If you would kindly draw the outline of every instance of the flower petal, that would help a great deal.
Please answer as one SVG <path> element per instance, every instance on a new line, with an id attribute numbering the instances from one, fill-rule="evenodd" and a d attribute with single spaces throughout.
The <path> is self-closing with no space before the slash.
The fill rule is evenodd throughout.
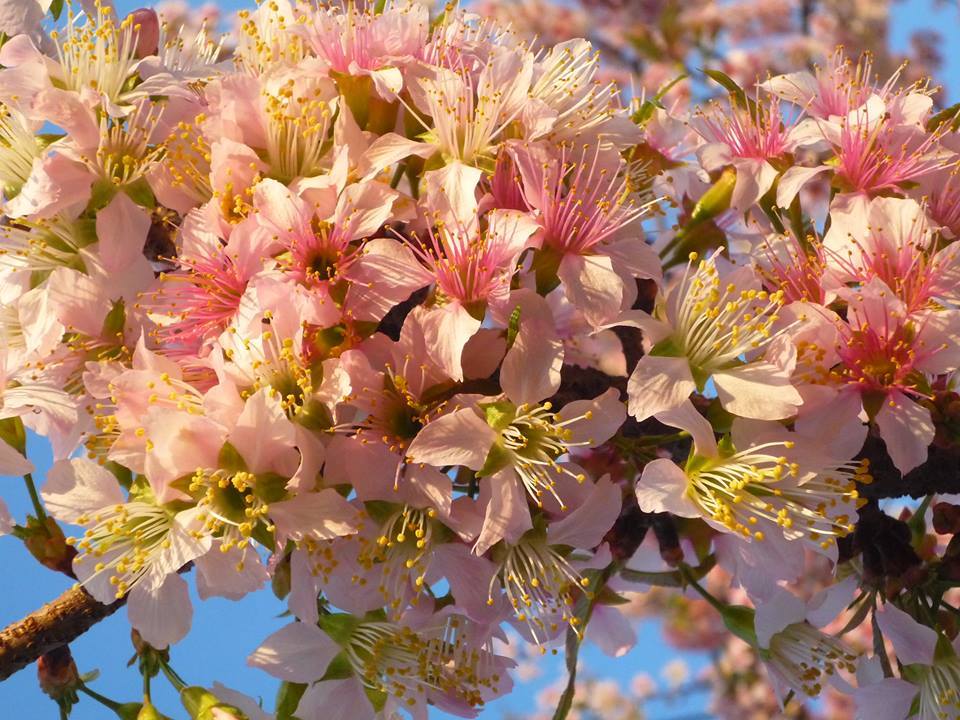
<path id="1" fill-rule="evenodd" d="M 660 412 L 676 408 L 689 398 L 696 388 L 687 359 L 680 357 L 669 357 L 645 355 L 638 362 L 628 382 L 628 412 L 638 420 L 642 421 Z"/>
<path id="2" fill-rule="evenodd" d="M 641 510 L 645 512 L 669 512 L 682 517 L 698 517 L 700 513 L 695 506 L 686 496 L 688 481 L 686 474 L 672 460 L 661 458 L 652 461 L 645 466 L 636 488 L 637 499 Z"/>
<path id="3" fill-rule="evenodd" d="M 260 669 L 283 681 L 307 683 L 318 679 L 324 675 L 329 664 L 340 651 L 340 647 L 321 629 L 311 624 L 296 622 L 289 624 L 272 634 L 248 657 L 247 664 Z"/>

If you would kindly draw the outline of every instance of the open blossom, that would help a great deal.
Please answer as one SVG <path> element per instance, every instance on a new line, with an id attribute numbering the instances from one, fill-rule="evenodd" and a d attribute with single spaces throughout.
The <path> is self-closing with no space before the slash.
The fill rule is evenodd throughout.
<path id="1" fill-rule="evenodd" d="M 800 396 L 790 383 L 786 371 L 771 362 L 757 357 L 775 338 L 775 325 L 783 301 L 781 291 L 769 292 L 760 288 L 756 277 L 747 269 L 724 271 L 715 256 L 700 260 L 693 254 L 681 279 L 657 305 L 653 318 L 642 313 L 635 317 L 651 347 L 635 366 L 628 385 L 630 414 L 641 420 L 660 412 L 678 407 L 697 389 L 702 389 L 711 378 L 725 408 L 734 414 L 757 419 L 780 419 L 793 415 L 801 402 Z"/>
<path id="2" fill-rule="evenodd" d="M 613 319 L 621 308 L 629 308 L 635 296 L 634 277 L 660 280 L 659 260 L 641 236 L 636 235 L 637 222 L 651 206 L 631 188 L 630 170 L 617 154 L 562 145 L 557 153 L 541 147 L 523 148 L 517 152 L 517 165 L 523 180 L 524 196 L 528 204 L 539 212 L 540 232 L 539 248 L 533 260 L 539 290 L 546 291 L 560 283 L 568 299 L 592 325 L 599 326 Z"/>
<path id="3" fill-rule="evenodd" d="M 662 422 L 684 428 L 694 439 L 694 449 L 684 468 L 667 459 L 655 459 L 645 466 L 636 490 L 641 509 L 650 512 L 670 512 L 685 517 L 701 517 L 724 533 L 732 533 L 749 542 L 780 544 L 783 540 L 808 542 L 818 552 L 834 552 L 834 540 L 850 534 L 858 502 L 857 482 L 869 482 L 868 465 L 859 461 L 826 463 L 820 466 L 806 460 L 803 440 L 797 448 L 797 439 L 778 439 L 756 445 L 721 449 L 717 444 L 708 422 L 688 404 L 678 409 L 657 415 Z"/>
<path id="4" fill-rule="evenodd" d="M 960 709 L 960 659 L 955 642 L 952 646 L 933 629 L 919 623 L 893 604 L 887 604 L 877 614 L 877 622 L 893 646 L 898 660 L 911 671 L 900 677 L 885 677 L 878 661 L 863 664 L 858 673 L 860 685 L 854 694 L 859 715 L 889 719 L 915 716 L 920 720 L 956 717 Z"/>
<path id="5" fill-rule="evenodd" d="M 802 379 L 835 389 L 838 401 L 860 402 L 868 417 L 875 423 L 893 461 L 902 472 L 907 472 L 926 458 L 927 446 L 934 436 L 928 409 L 918 402 L 929 394 L 927 378 L 952 371 L 958 363 L 953 350 L 956 346 L 952 333 L 952 320 L 955 310 L 927 310 L 911 316 L 905 303 L 877 277 L 858 290 L 843 289 L 841 296 L 847 303 L 847 322 L 826 311 L 813 316 L 822 331 L 800 341 L 799 365 Z"/>
<path id="6" fill-rule="evenodd" d="M 694 126 L 706 142 L 697 151 L 703 168 L 712 173 L 730 165 L 736 169 L 736 181 L 730 203 L 733 208 L 742 211 L 755 203 L 769 191 L 781 170 L 778 165 L 802 143 L 806 141 L 809 131 L 809 122 L 798 117 L 786 122 L 779 99 L 775 98 L 765 105 L 757 101 L 745 108 L 731 101 L 730 107 L 713 106 L 694 119 Z"/>

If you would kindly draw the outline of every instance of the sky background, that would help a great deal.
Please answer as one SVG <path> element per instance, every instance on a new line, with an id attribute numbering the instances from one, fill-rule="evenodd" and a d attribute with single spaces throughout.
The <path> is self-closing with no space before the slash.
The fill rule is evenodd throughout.
<path id="1" fill-rule="evenodd" d="M 267 588 L 238 602 L 215 598 L 201 603 L 194 594 L 193 631 L 171 651 L 171 665 L 190 684 L 209 686 L 216 680 L 263 700 L 271 709 L 277 682 L 262 672 L 246 667 L 246 657 L 265 637 L 289 621 L 279 616 L 286 610 Z M 121 610 L 86 633 L 70 646 L 81 673 L 100 668 L 102 675 L 90 685 L 102 694 L 122 702 L 139 700 L 140 678 L 135 666 L 125 667 L 133 654 L 125 610 Z M 0 566 L 5 574 L 0 582 L 0 627 L 17 621 L 73 585 L 67 577 L 41 568 L 15 537 L 0 537 Z M 636 648 L 620 659 L 605 658 L 594 646 L 586 645 L 581 655 L 586 674 L 612 679 L 628 690 L 632 677 L 644 672 L 659 682 L 669 661 L 681 656 L 694 674 L 707 663 L 703 656 L 675 653 L 662 639 L 656 622 L 640 623 Z M 960 13 L 954 0 L 933 11 L 931 0 L 907 0 L 895 3 L 891 31 L 894 50 L 906 49 L 911 34 L 919 28 L 936 28 L 945 36 L 943 81 L 947 86 L 948 101 L 955 102 L 960 93 Z M 35 668 L 29 667 L 0 684 L 0 717 L 22 720 L 57 720 L 57 707 L 38 690 Z M 562 673 L 562 657 L 542 659 L 542 673 L 531 681 L 520 685 L 510 695 L 488 706 L 481 720 L 505 718 L 511 713 L 528 713 L 534 708 L 536 695 Z M 650 703 L 646 707 L 650 720 L 705 718 L 705 694 L 694 694 L 672 700 Z M 0 478 L 0 492 L 15 518 L 22 522 L 31 505 L 21 478 Z M 154 681 L 153 698 L 159 709 L 177 720 L 186 716 L 174 692 L 161 677 Z M 99 720 L 116 716 L 86 697 L 72 712 L 72 720 Z M 30 456 L 37 465 L 36 479 L 42 482 L 50 457 L 43 443 L 31 438 Z M 218 3 L 225 13 L 250 4 L 236 0 Z M 122 0 L 116 4 L 125 13 L 138 4 Z M 446 718 L 441 712 L 430 717 Z"/>

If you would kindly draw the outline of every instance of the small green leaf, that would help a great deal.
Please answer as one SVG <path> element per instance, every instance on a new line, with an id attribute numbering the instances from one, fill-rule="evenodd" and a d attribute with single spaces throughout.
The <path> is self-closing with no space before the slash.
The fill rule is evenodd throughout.
<path id="1" fill-rule="evenodd" d="M 276 701 L 276 716 L 277 720 L 291 720 L 303 695 L 308 687 L 307 684 L 299 683 L 295 683 L 283 681 L 278 689 Z"/>

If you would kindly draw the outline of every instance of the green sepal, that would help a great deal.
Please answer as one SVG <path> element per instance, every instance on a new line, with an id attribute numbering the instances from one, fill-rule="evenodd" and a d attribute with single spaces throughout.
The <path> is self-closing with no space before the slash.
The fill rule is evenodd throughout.
<path id="1" fill-rule="evenodd" d="M 501 432 L 505 429 L 512 423 L 516 416 L 516 407 L 510 401 L 499 401 L 490 403 L 480 403 L 479 406 L 484 413 L 487 424 L 497 432 Z"/>
<path id="2" fill-rule="evenodd" d="M 137 180 L 123 187 L 123 192 L 140 207 L 153 210 L 156 206 L 156 200 L 152 190 L 146 179 L 141 177 Z"/>
<path id="3" fill-rule="evenodd" d="M 684 352 L 676 341 L 673 336 L 669 336 L 653 345 L 647 354 L 652 356 L 665 357 L 684 357 Z"/>
<path id="4" fill-rule="evenodd" d="M 489 451 L 482 467 L 477 473 L 477 478 L 487 477 L 492 475 L 510 465 L 512 461 L 511 453 L 498 443 L 493 444 Z"/>
<path id="5" fill-rule="evenodd" d="M 16 416 L 8 418 L 0 419 L 0 439 L 21 454 L 26 456 L 26 435 L 24 426 L 20 417 Z"/>
<path id="6" fill-rule="evenodd" d="M 247 471 L 247 466 L 245 461 L 234 445 L 226 440 L 219 453 L 218 458 L 218 465 L 219 467 L 232 473 Z"/>
<path id="7" fill-rule="evenodd" d="M 114 302 L 110 310 L 105 317 L 103 322 L 102 331 L 103 337 L 110 338 L 122 337 L 126 321 L 125 302 L 122 297 Z"/>
<path id="8" fill-rule="evenodd" d="M 353 633 L 363 620 L 347 613 L 331 613 L 320 617 L 318 623 L 319 627 L 335 642 L 339 645 L 344 646 L 348 643 Z"/>
<path id="9" fill-rule="evenodd" d="M 91 198 L 88 204 L 88 209 L 92 212 L 96 212 L 106 207 L 112 201 L 118 190 L 117 185 L 110 181 L 101 179 L 94 183 L 91 189 Z"/>
<path id="10" fill-rule="evenodd" d="M 339 652 L 333 659 L 328 666 L 326 671 L 321 679 L 322 681 L 347 679 L 353 676 L 353 669 L 345 652 Z"/>
<path id="11" fill-rule="evenodd" d="M 725 625 L 730 632 L 754 647 L 758 647 L 758 642 L 755 629 L 755 611 L 749 607 L 738 605 L 728 605 L 722 610 L 721 614 Z"/>

